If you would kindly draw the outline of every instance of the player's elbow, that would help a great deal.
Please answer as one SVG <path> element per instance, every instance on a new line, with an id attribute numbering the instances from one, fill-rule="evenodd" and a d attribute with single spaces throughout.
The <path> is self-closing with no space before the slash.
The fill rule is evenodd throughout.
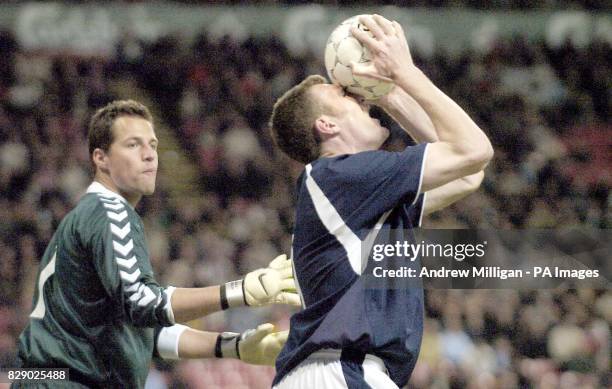
<path id="1" fill-rule="evenodd" d="M 492 159 L 494 155 L 493 147 L 487 138 L 486 141 L 473 146 L 470 149 L 466 154 L 466 158 L 471 169 L 470 170 L 474 173 L 484 170 L 489 163 Z"/>
<path id="2" fill-rule="evenodd" d="M 470 193 L 475 191 L 479 188 L 483 181 L 484 177 L 484 171 L 479 171 L 478 173 L 468 176 L 467 176 L 462 179 L 464 183 L 465 191 L 465 192 Z"/>
<path id="3" fill-rule="evenodd" d="M 483 155 L 483 169 L 487 166 L 494 156 L 494 150 L 492 145 L 489 139 L 485 137 L 485 141 L 483 147 L 484 148 Z"/>

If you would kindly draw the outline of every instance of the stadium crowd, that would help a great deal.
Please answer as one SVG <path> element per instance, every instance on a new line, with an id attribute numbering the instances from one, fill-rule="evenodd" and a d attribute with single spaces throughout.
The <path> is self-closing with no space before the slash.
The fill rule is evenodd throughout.
<path id="1" fill-rule="evenodd" d="M 609 9 L 609 4 L 606 4 L 605 0 L 408 0 L 401 2 L 401 6 L 422 7 L 450 7 L 480 9 L 520 10 L 529 9 L 554 9 L 563 8 L 593 10 Z M 231 0 L 223 3 L 236 4 L 285 4 L 289 5 L 312 4 L 312 2 L 305 0 Z M 334 6 L 354 6 L 356 2 L 351 0 L 320 0 L 316 3 Z M 370 1 L 360 1 L 361 4 L 372 5 L 398 5 L 398 2 L 393 0 L 377 0 L 376 2 Z M 178 0 L 179 2 L 209 4 L 218 2 L 215 0 Z M 142 1 L 143 0 L 123 0 L 130 3 Z"/>
<path id="2" fill-rule="evenodd" d="M 87 121 L 94 109 L 117 97 L 110 84 L 132 78 L 151 99 L 158 126 L 169 126 L 200 175 L 197 183 L 179 204 L 169 202 L 169 181 L 160 176 L 156 193 L 142 201 L 138 209 L 145 222 L 153 266 L 161 283 L 179 286 L 203 286 L 238 278 L 240 274 L 266 264 L 276 253 L 289 251 L 293 217 L 294 181 L 302 167 L 274 151 L 267 129 L 267 119 L 276 96 L 309 73 L 325 73 L 318 53 L 294 57 L 276 37 L 239 43 L 227 37 L 215 43 L 203 35 L 191 46 L 173 35 L 148 44 L 125 36 L 112 58 L 86 58 L 62 55 L 36 55 L 23 51 L 10 33 L 0 33 L 0 322 L 0 368 L 14 366 L 16 354 L 15 340 L 25 324 L 30 307 L 38 261 L 57 224 L 78 200 L 90 179 L 86 135 Z M 577 48 L 569 41 L 557 48 L 516 37 L 500 41 L 484 53 L 466 50 L 456 57 L 440 51 L 428 58 L 415 53 L 415 60 L 428 76 L 472 115 L 490 137 L 497 152 L 480 190 L 454 206 L 425 219 L 425 228 L 527 229 L 568 227 L 610 228 L 611 145 L 610 94 L 612 79 L 610 43 L 594 40 L 588 47 Z M 595 388 L 612 386 L 609 377 L 612 311 L 612 292 L 604 290 L 431 290 L 426 293 L 427 320 L 421 355 L 409 386 L 416 388 Z M 202 360 L 171 364 L 160 361 L 152 368 L 148 387 L 253 388 L 269 386 L 274 369 L 247 366 L 235 361 Z M 291 311 L 284 307 L 219 313 L 192 324 L 207 330 L 241 330 L 267 320 L 286 328 Z M 396 126 L 389 147 L 400 147 L 408 141 Z"/>

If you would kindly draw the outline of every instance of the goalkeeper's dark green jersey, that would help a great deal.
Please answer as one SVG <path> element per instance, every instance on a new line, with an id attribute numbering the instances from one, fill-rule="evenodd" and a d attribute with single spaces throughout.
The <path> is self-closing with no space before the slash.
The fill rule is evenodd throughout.
<path id="1" fill-rule="evenodd" d="M 70 379 L 92 386 L 120 388 L 138 388 L 144 385 L 154 349 L 154 327 L 173 325 L 173 320 L 169 302 L 170 290 L 158 286 L 150 264 L 141 219 L 125 199 L 94 182 L 75 208 L 61 222 L 41 260 L 29 323 L 19 338 L 19 354 L 23 367 L 48 367 L 69 368 Z"/>

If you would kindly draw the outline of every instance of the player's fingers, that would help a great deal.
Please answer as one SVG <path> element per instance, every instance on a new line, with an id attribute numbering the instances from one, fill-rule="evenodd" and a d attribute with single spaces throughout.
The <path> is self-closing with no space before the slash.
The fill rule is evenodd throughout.
<path id="1" fill-rule="evenodd" d="M 376 73 L 361 73 L 353 72 L 353 75 L 360 77 L 367 78 L 375 80 L 383 81 L 392 83 L 394 81 L 390 78 Z"/>
<path id="2" fill-rule="evenodd" d="M 266 342 L 265 354 L 269 356 L 272 360 L 270 364 L 273 365 L 275 360 L 282 349 L 286 343 L 288 336 L 288 331 L 282 331 L 280 332 L 275 332 L 268 335 L 263 341 Z"/>
<path id="3" fill-rule="evenodd" d="M 358 41 L 364 45 L 373 52 L 380 51 L 380 43 L 373 37 L 364 31 L 356 27 L 358 26 L 351 26 L 351 33 Z"/>
<path id="4" fill-rule="evenodd" d="M 374 75 L 378 73 L 377 72 L 375 67 L 372 63 L 365 65 L 367 64 L 360 63 L 353 61 L 351 61 L 348 66 L 350 68 L 353 75 L 366 76 L 370 75 L 370 74 Z"/>
<path id="5" fill-rule="evenodd" d="M 392 22 L 392 26 L 395 32 L 398 36 L 404 36 L 404 32 L 401 26 L 398 22 L 394 21 Z"/>
<path id="6" fill-rule="evenodd" d="M 357 76 L 368 78 L 389 82 L 393 82 L 391 79 L 378 73 L 374 65 L 365 65 L 353 62 L 349 63 L 349 67 L 354 75 Z"/>
<path id="7" fill-rule="evenodd" d="M 270 323 L 266 323 L 258 326 L 250 336 L 249 336 L 254 342 L 259 341 L 265 337 L 267 335 L 273 332 L 274 330 L 274 325 Z"/>
<path id="8" fill-rule="evenodd" d="M 367 28 L 373 34 L 376 39 L 382 39 L 385 35 L 384 31 L 382 29 L 371 15 L 361 15 L 359 18 L 359 22 Z"/>
<path id="9" fill-rule="evenodd" d="M 281 346 L 285 344 L 288 338 L 289 331 L 285 330 L 283 331 L 281 331 L 270 334 L 271 337 L 272 335 L 277 343 Z"/>
<path id="10" fill-rule="evenodd" d="M 395 30 L 393 27 L 392 22 L 380 15 L 374 13 L 373 18 L 378 24 L 387 36 L 388 35 L 395 35 Z"/>
<path id="11" fill-rule="evenodd" d="M 278 270 L 277 270 L 280 274 L 280 278 L 283 279 L 292 279 L 293 277 L 293 271 L 292 267 L 288 267 L 290 268 L 286 268 Z"/>
<path id="12" fill-rule="evenodd" d="M 299 296 L 297 293 L 281 292 L 282 293 L 278 294 L 275 300 L 276 303 L 297 306 L 301 306 L 301 301 Z"/>
<path id="13" fill-rule="evenodd" d="M 279 273 L 281 279 L 293 278 L 293 270 L 292 266 L 287 266 L 282 268 L 276 269 Z"/>
<path id="14" fill-rule="evenodd" d="M 291 266 L 290 262 L 285 254 L 281 254 L 269 263 L 269 267 L 271 268 L 278 269 L 284 267 L 288 265 Z"/>
<path id="15" fill-rule="evenodd" d="M 363 81 L 359 81 L 359 78 L 367 78 L 371 79 L 385 82 L 389 83 L 393 83 L 394 82 L 391 78 L 377 74 L 361 75 L 356 74 L 354 75 L 358 78 L 356 79 L 358 82 L 362 82 Z"/>
<path id="16" fill-rule="evenodd" d="M 280 290 L 286 291 L 295 290 L 296 290 L 295 282 L 293 278 L 289 278 L 281 280 L 280 285 Z"/>

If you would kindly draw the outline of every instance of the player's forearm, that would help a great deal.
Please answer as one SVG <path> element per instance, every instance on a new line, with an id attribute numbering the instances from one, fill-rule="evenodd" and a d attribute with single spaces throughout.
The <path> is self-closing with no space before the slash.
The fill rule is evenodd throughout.
<path id="1" fill-rule="evenodd" d="M 449 142 L 461 153 L 478 161 L 485 163 L 492 157 L 493 151 L 489 139 L 484 133 L 463 110 L 461 107 L 439 89 L 416 67 L 412 66 L 410 69 L 400 72 L 395 80 L 397 84 L 415 99 L 431 119 L 436 130 L 439 141 Z"/>
<path id="2" fill-rule="evenodd" d="M 157 343 L 160 356 L 171 359 L 204 358 L 234 358 L 250 364 L 261 365 L 273 365 L 277 357 L 287 340 L 288 331 L 275 331 L 273 325 L 269 323 L 258 325 L 255 329 L 247 330 L 241 334 L 230 332 L 219 333 L 200 331 L 182 326 L 175 326 L 180 332 L 178 340 L 172 333 L 172 329 L 160 332 Z"/>
<path id="3" fill-rule="evenodd" d="M 211 358 L 215 356 L 215 347 L 217 338 L 219 334 L 215 332 L 209 332 L 196 330 L 189 328 L 184 331 L 180 336 L 178 346 L 178 355 L 180 359 L 197 358 Z"/>
<path id="4" fill-rule="evenodd" d="M 292 269 L 292 262 L 284 254 L 278 256 L 271 261 L 267 268 L 261 268 L 247 274 L 244 279 L 227 282 L 223 285 L 203 288 L 176 288 L 172 294 L 171 303 L 172 313 L 175 322 L 180 323 L 198 318 L 220 310 L 244 306 L 261 306 L 271 304 L 287 304 L 297 306 L 301 305 L 300 297 L 296 292 Z"/>
<path id="5" fill-rule="evenodd" d="M 396 87 L 389 95 L 383 108 L 417 143 L 430 142 L 436 142 L 438 138 L 434 124 L 425 111 L 418 103 L 418 102 L 400 87 Z"/>
<path id="6" fill-rule="evenodd" d="M 203 288 L 176 288 L 172 295 L 171 304 L 175 322 L 180 323 L 196 319 L 217 311 L 221 310 L 220 293 L 220 286 L 212 286 Z"/>
<path id="7" fill-rule="evenodd" d="M 443 209 L 464 198 L 478 189 L 484 177 L 484 171 L 479 172 L 462 178 L 427 192 L 425 199 L 424 214 L 427 215 L 433 212 Z"/>

